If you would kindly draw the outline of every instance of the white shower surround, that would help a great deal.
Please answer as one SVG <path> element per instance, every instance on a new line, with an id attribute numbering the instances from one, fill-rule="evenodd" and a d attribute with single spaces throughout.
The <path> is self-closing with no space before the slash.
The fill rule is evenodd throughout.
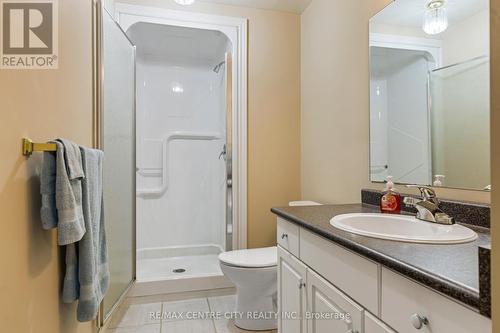
<path id="1" fill-rule="evenodd" d="M 246 248 L 247 244 L 247 20 L 243 18 L 228 17 L 184 12 L 151 7 L 117 3 L 115 7 L 116 20 L 125 31 L 134 24 L 140 22 L 161 24 L 166 25 L 219 31 L 226 35 L 232 45 L 233 69 L 233 122 L 232 126 L 233 158 L 233 219 L 234 223 L 233 238 L 233 248 L 238 249 Z"/>
<path id="2" fill-rule="evenodd" d="M 222 133 L 196 132 L 173 131 L 162 140 L 150 140 L 152 144 L 156 144 L 161 143 L 161 153 L 162 159 L 160 168 L 139 168 L 138 173 L 145 177 L 161 177 L 161 184 L 159 187 L 152 189 L 137 189 L 136 192 L 137 196 L 144 198 L 162 196 L 168 189 L 168 184 L 170 176 L 169 173 L 171 169 L 169 166 L 170 158 L 170 144 L 175 140 L 203 140 L 210 141 L 223 139 Z"/>
<path id="3" fill-rule="evenodd" d="M 137 167 L 148 172 L 147 176 L 137 174 L 137 251 L 161 252 L 165 250 L 185 248 L 186 251 L 177 251 L 177 256 L 190 255 L 190 249 L 204 244 L 224 250 L 225 238 L 225 162 L 218 157 L 225 143 L 225 83 L 223 70 L 218 75 L 212 71 L 213 65 L 209 67 L 192 66 L 188 61 L 182 64 L 173 64 L 157 59 L 157 55 L 151 56 L 142 54 L 139 41 L 137 63 Z M 215 59 L 224 58 L 225 48 L 222 48 Z M 144 26 L 133 26 L 129 33 L 134 36 L 135 29 Z M 173 43 L 170 38 L 164 42 Z"/>
<path id="4" fill-rule="evenodd" d="M 393 96 L 391 100 L 387 100 L 388 86 L 389 80 L 378 78 L 371 78 L 370 97 L 370 129 L 371 133 L 370 158 L 370 177 L 372 181 L 383 182 L 389 173 L 385 169 L 385 165 L 389 164 L 390 155 L 386 149 L 393 150 L 392 156 L 399 162 L 403 161 L 397 157 L 404 153 L 404 145 L 397 137 L 406 132 L 392 130 L 392 136 L 390 140 L 388 134 L 379 135 L 388 131 L 390 127 L 388 115 L 390 101 L 394 104 L 394 99 L 401 104 L 401 99 Z M 369 33 L 369 43 L 370 47 L 422 52 L 427 54 L 433 60 L 428 63 L 433 68 L 439 68 L 442 64 L 443 45 L 441 40 L 382 33 Z M 427 107 L 427 120 L 414 119 L 413 125 L 424 126 L 428 128 L 421 128 L 416 132 L 425 133 L 427 137 L 409 136 L 414 140 L 422 142 L 422 160 L 426 167 L 421 167 L 411 171 L 419 173 L 417 177 L 421 180 L 409 179 L 397 179 L 398 182 L 409 183 L 432 183 L 432 159 L 430 146 L 431 142 L 431 135 L 428 124 L 430 116 L 430 108 Z M 400 85 L 404 85 L 403 81 L 407 79 L 408 75 L 398 75 L 401 81 L 396 83 L 392 82 L 392 86 L 397 89 Z M 421 100 L 428 101 L 428 90 L 422 93 Z M 419 114 L 419 112 L 415 111 L 409 115 Z M 378 135 L 378 141 L 373 138 Z M 377 86 L 381 90 L 377 93 Z M 408 118 L 404 114 L 402 119 Z M 399 113 L 393 113 L 396 117 Z M 416 157 L 412 155 L 407 158 Z M 420 114 L 420 118 L 425 115 Z"/>

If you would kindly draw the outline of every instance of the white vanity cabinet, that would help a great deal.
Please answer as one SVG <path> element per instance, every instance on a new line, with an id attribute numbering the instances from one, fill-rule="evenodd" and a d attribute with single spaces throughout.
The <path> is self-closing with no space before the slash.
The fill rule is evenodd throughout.
<path id="1" fill-rule="evenodd" d="M 308 230 L 283 219 L 278 218 L 278 307 L 280 314 L 278 325 L 278 333 L 437 333 L 491 333 L 491 320 L 460 303 L 436 292 L 386 268 L 381 265 L 336 244 Z M 282 237 L 282 233 L 289 234 L 288 238 Z"/>
<path id="2" fill-rule="evenodd" d="M 280 332 L 295 333 L 307 333 L 306 321 L 303 315 L 306 311 L 306 285 L 307 267 L 280 246 L 278 248 L 278 307 L 283 314 L 288 317 L 280 317 L 278 321 L 278 328 Z"/>
<path id="3" fill-rule="evenodd" d="M 387 325 L 371 314 L 367 312 L 365 312 L 365 333 L 397 333 L 393 330 Z"/>
<path id="4" fill-rule="evenodd" d="M 295 256 L 299 258 L 299 227 L 283 219 L 278 218 L 277 225 L 277 244 Z"/>
<path id="5" fill-rule="evenodd" d="M 400 333 L 427 332 L 438 333 L 442 332 L 465 333 L 470 333 L 491 332 L 491 320 L 457 303 L 390 270 L 382 268 L 382 310 L 381 319 L 392 326 Z M 423 321 L 428 321 L 427 325 L 423 325 Z M 422 327 L 419 329 L 416 328 L 422 323 Z"/>
<path id="6" fill-rule="evenodd" d="M 364 311 L 364 309 L 349 298 L 323 278 L 309 268 L 307 271 L 307 302 L 308 330 L 309 333 L 329 333 L 333 332 L 340 333 L 361 333 Z"/>

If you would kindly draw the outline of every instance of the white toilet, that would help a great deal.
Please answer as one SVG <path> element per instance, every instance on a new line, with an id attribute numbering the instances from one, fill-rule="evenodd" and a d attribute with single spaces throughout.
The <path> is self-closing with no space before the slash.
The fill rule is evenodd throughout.
<path id="1" fill-rule="evenodd" d="M 258 331 L 261 330 L 271 330 L 277 328 L 277 320 L 275 316 L 277 309 L 277 247 L 270 247 L 268 248 L 263 248 L 233 251 L 221 253 L 219 257 L 220 264 L 223 274 L 236 285 L 237 293 L 235 325 L 242 329 Z M 249 316 L 248 313 L 255 314 Z"/>
<path id="2" fill-rule="evenodd" d="M 268 248 L 263 248 L 233 251 L 221 253 L 219 257 L 220 264 L 223 274 L 236 285 L 237 291 L 237 302 L 235 312 L 238 314 L 242 313 L 243 317 L 235 316 L 235 325 L 242 329 L 255 331 L 264 330 L 272 330 L 277 328 L 277 319 L 275 315 L 277 311 L 277 247 L 270 247 Z M 295 201 L 288 204 L 291 206 L 313 206 L 322 204 L 311 201 Z M 248 313 L 255 313 L 257 316 L 247 316 Z"/>

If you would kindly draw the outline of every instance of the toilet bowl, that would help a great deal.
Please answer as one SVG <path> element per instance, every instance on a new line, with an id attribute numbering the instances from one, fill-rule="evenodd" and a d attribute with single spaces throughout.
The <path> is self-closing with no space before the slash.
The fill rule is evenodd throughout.
<path id="1" fill-rule="evenodd" d="M 232 251 L 221 253 L 219 257 L 221 269 L 225 276 L 229 279 L 236 285 L 237 293 L 235 315 L 234 314 L 235 325 L 242 329 L 256 331 L 277 329 L 277 323 L 276 315 L 277 307 L 277 247 L 264 248 Z"/>

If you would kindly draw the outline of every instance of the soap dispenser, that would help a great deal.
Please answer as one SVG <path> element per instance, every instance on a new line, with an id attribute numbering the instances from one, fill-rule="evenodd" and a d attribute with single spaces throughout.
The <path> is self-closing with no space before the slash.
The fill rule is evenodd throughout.
<path id="1" fill-rule="evenodd" d="M 399 214 L 401 211 L 401 195 L 396 191 L 393 180 L 393 176 L 388 176 L 387 179 L 386 187 L 382 193 L 380 204 L 380 209 L 382 213 L 386 213 Z"/>

